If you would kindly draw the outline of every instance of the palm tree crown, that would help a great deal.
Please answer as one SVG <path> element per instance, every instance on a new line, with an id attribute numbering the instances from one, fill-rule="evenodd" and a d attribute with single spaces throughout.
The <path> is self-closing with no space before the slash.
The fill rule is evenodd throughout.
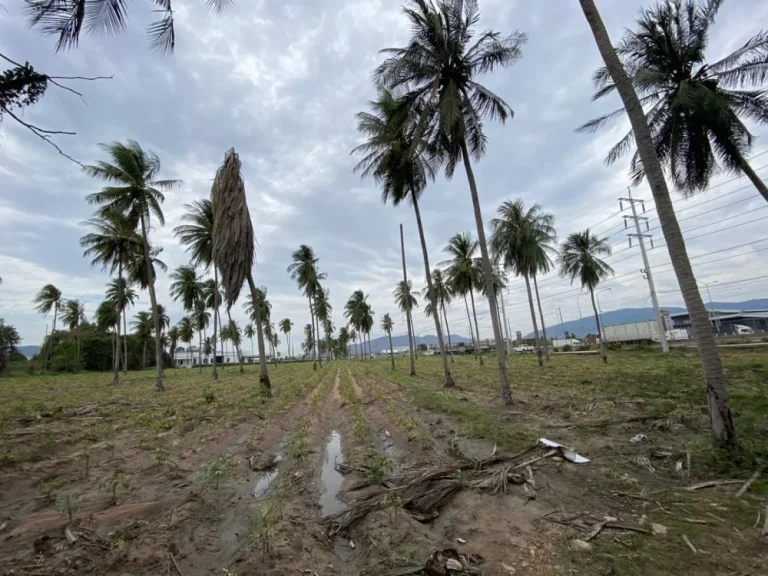
<path id="1" fill-rule="evenodd" d="M 213 261 L 213 229 L 214 223 L 212 202 L 208 199 L 203 199 L 184 206 L 187 210 L 182 216 L 182 220 L 186 223 L 174 228 L 174 233 L 190 255 L 190 263 L 194 266 L 202 266 L 207 270 Z"/>
<path id="2" fill-rule="evenodd" d="M 768 33 L 762 31 L 730 54 L 713 63 L 707 63 L 705 56 L 710 28 L 722 3 L 718 0 L 699 2 L 691 0 L 666 0 L 642 11 L 635 31 L 629 30 L 615 48 L 641 100 L 658 156 L 678 189 L 687 194 L 706 189 L 720 162 L 727 170 L 747 173 L 768 201 L 768 191 L 746 163 L 745 157 L 752 147 L 753 139 L 740 117 L 763 123 L 768 122 L 768 93 L 757 89 L 768 79 Z M 593 98 L 598 99 L 613 93 L 616 87 L 607 69 L 602 66 L 593 76 L 596 92 Z M 631 130 L 611 150 L 606 161 L 611 164 L 627 153 L 634 145 L 634 134 Z M 622 108 L 590 121 L 581 127 L 581 131 L 594 132 L 609 122 L 625 116 Z M 631 173 L 636 184 L 646 175 L 636 151 L 631 163 Z"/>
<path id="3" fill-rule="evenodd" d="M 456 293 L 464 295 L 478 289 L 480 282 L 478 260 L 475 255 L 479 243 L 471 237 L 470 232 L 455 234 L 449 241 L 443 251 L 450 255 L 452 259 L 441 263 L 442 266 L 447 266 L 446 273 L 451 290 Z"/>
<path id="4" fill-rule="evenodd" d="M 494 260 L 518 275 L 532 275 L 549 272 L 553 264 L 551 258 L 556 252 L 552 245 L 556 240 L 553 215 L 542 212 L 539 204 L 534 204 L 527 211 L 521 198 L 513 202 L 507 200 L 498 208 L 498 217 L 491 221 L 493 231 L 490 242 Z"/>
<path id="5" fill-rule="evenodd" d="M 142 250 L 141 237 L 136 233 L 135 225 L 126 219 L 122 213 L 114 210 L 105 210 L 97 217 L 92 218 L 82 224 L 92 227 L 95 230 L 81 237 L 80 244 L 85 250 L 83 254 L 86 257 L 92 257 L 91 266 L 99 265 L 103 269 L 108 269 L 110 273 L 114 273 L 120 266 L 127 267 L 131 258 Z"/>
<path id="6" fill-rule="evenodd" d="M 61 321 L 67 326 L 69 330 L 74 330 L 82 324 L 87 322 L 87 318 L 85 312 L 85 305 L 77 299 L 69 299 L 64 302 L 61 314 Z"/>
<path id="7" fill-rule="evenodd" d="M 419 305 L 416 293 L 413 289 L 412 282 L 408 280 L 407 284 L 403 281 L 398 282 L 394 291 L 393 292 L 395 303 L 402 312 L 411 312 Z"/>
<path id="8" fill-rule="evenodd" d="M 606 239 L 600 239 L 588 229 L 582 232 L 571 233 L 561 247 L 561 254 L 560 259 L 562 275 L 568 277 L 572 282 L 578 278 L 582 286 L 590 290 L 594 290 L 600 282 L 613 273 L 613 269 L 599 257 L 611 255 L 611 249 Z"/>
<path id="9" fill-rule="evenodd" d="M 192 266 L 186 265 L 178 267 L 171 275 L 172 282 L 170 286 L 170 294 L 175 301 L 180 301 L 185 311 L 192 311 L 202 299 L 203 293 L 203 286 L 198 277 L 196 269 Z"/>
<path id="10" fill-rule="evenodd" d="M 37 312 L 43 315 L 47 315 L 52 311 L 57 311 L 61 306 L 63 301 L 61 291 L 52 284 L 47 284 L 42 288 L 33 301 L 36 306 Z"/>

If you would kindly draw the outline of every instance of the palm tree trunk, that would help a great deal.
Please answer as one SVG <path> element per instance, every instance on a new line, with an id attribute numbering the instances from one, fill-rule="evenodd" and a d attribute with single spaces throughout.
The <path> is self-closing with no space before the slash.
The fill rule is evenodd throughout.
<path id="1" fill-rule="evenodd" d="M 415 363 L 415 352 L 412 337 L 412 333 L 409 314 L 406 310 L 406 315 L 408 331 L 409 343 L 410 369 L 410 376 L 416 376 Z M 408 284 L 405 255 L 404 246 L 404 237 L 402 224 L 400 224 L 400 235 L 401 247 L 402 263 L 404 288 L 407 288 Z"/>
<path id="2" fill-rule="evenodd" d="M 218 374 L 216 358 L 216 347 L 218 336 L 219 325 L 217 315 L 218 317 L 218 274 L 216 264 L 213 265 L 214 273 L 215 290 L 214 295 L 214 307 L 213 314 L 214 318 L 213 335 L 213 356 L 212 377 L 213 381 L 218 380 Z"/>
<path id="3" fill-rule="evenodd" d="M 601 55 L 622 99 L 634 133 L 638 152 L 654 198 L 662 230 L 690 319 L 696 340 L 705 377 L 711 432 L 714 444 L 727 450 L 735 450 L 738 446 L 736 434 L 730 409 L 725 375 L 710 324 L 688 257 L 683 237 L 676 218 L 662 168 L 655 150 L 652 135 L 645 118 L 642 106 L 629 78 L 613 48 L 612 43 L 593 0 L 580 0 L 581 7 L 590 26 Z"/>
<path id="4" fill-rule="evenodd" d="M 534 286 L 542 329 L 544 348 L 545 355 L 547 361 L 550 361 L 550 357 L 549 342 L 547 336 L 544 316 L 541 304 L 538 288 L 536 275 L 535 272 L 532 276 L 533 278 Z"/>
<path id="5" fill-rule="evenodd" d="M 600 353 L 603 363 L 607 363 L 607 356 L 605 350 L 605 346 L 602 328 L 600 321 L 599 314 L 595 302 L 593 289 L 590 288 L 590 295 L 597 325 L 598 335 L 600 346 Z"/>
<path id="6" fill-rule="evenodd" d="M 146 370 L 146 358 L 147 346 L 147 342 L 146 338 L 144 338 L 143 343 L 142 365 L 142 370 Z"/>
<path id="7" fill-rule="evenodd" d="M 198 351 L 198 373 L 202 373 L 202 331 L 198 329 L 198 338 L 199 342 Z"/>
<path id="8" fill-rule="evenodd" d="M 535 312 L 531 289 L 528 274 L 523 274 L 526 285 L 530 311 L 533 327 L 535 342 L 536 353 L 538 361 L 539 367 L 543 367 L 543 361 L 537 319 Z"/>
<path id="9" fill-rule="evenodd" d="M 484 364 L 484 362 L 482 354 L 479 334 L 479 330 L 473 291 L 470 290 L 470 298 L 472 305 L 472 311 L 474 319 L 475 331 L 477 342 L 478 344 L 477 349 L 477 353 L 480 364 L 482 367 Z M 490 312 L 494 315 L 494 310 Z"/>
<path id="10" fill-rule="evenodd" d="M 123 309 L 122 313 L 123 319 L 123 345 L 124 349 L 123 366 L 123 371 L 124 375 L 127 375 L 128 355 L 128 344 L 127 340 L 128 336 L 127 327 L 127 307 L 125 302 L 123 302 Z"/>
<path id="11" fill-rule="evenodd" d="M 157 391 L 164 391 L 163 378 L 163 367 L 161 337 L 161 320 L 157 308 L 157 302 L 155 290 L 155 284 L 156 278 L 154 268 L 150 256 L 147 229 L 149 223 L 144 219 L 149 217 L 143 213 L 140 219 L 143 243 L 145 262 L 148 272 L 148 288 L 154 321 L 155 335 L 156 373 L 155 386 Z"/>
<path id="12" fill-rule="evenodd" d="M 316 329 L 313 325 L 313 335 L 315 346 L 315 356 L 318 362 L 320 368 L 322 368 L 322 357 L 320 353 L 319 346 L 321 338 L 320 333 L 320 317 L 316 314 L 314 316 L 314 320 L 316 323 Z M 316 311 L 316 298 L 314 302 L 315 306 Z"/>
<path id="13" fill-rule="evenodd" d="M 408 311 L 407 315 L 407 319 L 410 325 L 411 332 L 412 336 L 413 344 L 414 356 L 417 360 L 419 355 L 418 352 L 419 352 L 416 333 L 415 334 L 415 329 L 412 316 L 412 311 Z"/>
<path id="14" fill-rule="evenodd" d="M 765 200 L 768 201 L 768 188 L 759 176 L 755 172 L 749 164 L 747 160 L 741 157 L 740 161 L 742 170 Z"/>
<path id="15" fill-rule="evenodd" d="M 117 299 L 115 303 L 115 309 L 117 316 L 115 339 L 115 360 L 113 370 L 113 385 L 119 385 L 120 344 L 120 306 L 123 300 L 122 273 L 122 259 L 120 259 L 118 267 L 118 290 Z"/>
<path id="16" fill-rule="evenodd" d="M 471 165 L 469 152 L 465 141 L 462 137 L 461 145 L 463 160 L 470 188 L 477 231 L 486 286 L 494 286 L 491 262 L 489 257 L 477 186 Z M 512 401 L 512 395 L 507 373 L 506 358 L 500 327 L 497 318 L 495 299 L 492 290 L 488 290 L 488 297 L 496 349 L 500 384 L 503 403 L 509 405 Z"/>
<path id="17" fill-rule="evenodd" d="M 77 351 L 77 357 L 78 371 L 80 370 L 81 366 L 81 353 L 80 336 L 79 323 L 78 321 L 78 325 L 74 326 L 77 331 L 76 335 Z"/>
<path id="18" fill-rule="evenodd" d="M 311 295 L 308 297 L 310 309 L 311 325 L 311 334 L 310 332 L 311 343 L 310 341 L 313 361 L 313 370 L 317 370 L 317 351 L 315 343 L 315 336 L 314 309 Z"/>
<path id="19" fill-rule="evenodd" d="M 54 316 L 51 333 L 47 343 L 44 363 L 44 367 L 43 372 L 47 371 L 48 365 L 50 361 L 52 352 L 53 334 L 54 336 L 57 315 L 58 309 L 58 305 L 56 302 L 54 305 Z"/>
<path id="20" fill-rule="evenodd" d="M 472 353 L 477 361 L 477 345 L 475 342 L 475 332 L 472 328 L 472 317 L 469 313 L 469 302 L 467 302 L 467 296 L 468 295 L 464 294 L 464 306 L 467 310 L 467 323 L 469 326 L 469 338 L 472 342 Z"/>
<path id="21" fill-rule="evenodd" d="M 433 290 L 428 254 L 418 202 L 415 193 L 411 197 L 416 215 L 417 225 L 419 233 L 424 262 L 427 286 L 433 311 L 433 317 L 437 334 L 438 341 L 445 377 L 445 382 L 444 387 L 449 388 L 455 387 L 455 382 L 452 376 L 445 349 L 443 336 L 440 323 L 437 302 Z"/>
<path id="22" fill-rule="evenodd" d="M 257 342 L 260 358 L 260 370 L 259 381 L 267 390 L 271 390 L 271 384 L 268 373 L 263 335 L 262 323 L 260 306 L 254 305 L 254 322 L 257 327 Z M 258 304 L 257 289 L 253 279 L 252 274 L 248 274 L 248 282 L 254 304 Z"/>
<path id="23" fill-rule="evenodd" d="M 393 349 L 392 339 L 391 334 L 391 330 L 387 331 L 390 351 L 391 367 L 392 368 L 390 369 L 394 371 L 396 368 Z"/>
<path id="24" fill-rule="evenodd" d="M 451 363 L 454 363 L 454 358 L 451 339 L 450 330 L 448 325 L 448 321 L 445 306 L 441 303 L 441 308 L 443 313 L 446 330 L 449 346 Z"/>

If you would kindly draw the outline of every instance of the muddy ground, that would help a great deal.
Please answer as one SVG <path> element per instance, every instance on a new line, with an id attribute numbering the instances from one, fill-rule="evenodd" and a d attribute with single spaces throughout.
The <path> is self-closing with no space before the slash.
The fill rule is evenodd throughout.
<path id="1" fill-rule="evenodd" d="M 614 357 L 608 369 L 586 358 L 560 357 L 540 371 L 532 358 L 513 359 L 522 377 L 514 381 L 515 405 L 500 406 L 492 361 L 481 368 L 472 358 L 460 358 L 452 365 L 460 389 L 443 390 L 438 359 L 418 359 L 418 377 L 409 378 L 403 358 L 393 373 L 387 361 L 326 363 L 315 372 L 310 364 L 274 367 L 272 396 L 259 393 L 255 371 L 241 375 L 229 368 L 216 384 L 205 374 L 170 370 L 166 394 L 152 394 L 150 374 L 130 375 L 115 389 L 96 375 L 0 381 L 2 448 L 0 452 L 0 574 L 149 574 L 190 576 L 216 574 L 417 574 L 436 550 L 455 549 L 466 574 L 765 574 L 768 538 L 762 535 L 767 486 L 760 477 L 738 499 L 735 494 L 762 460 L 760 450 L 746 450 L 740 463 L 724 465 L 708 451 L 706 420 L 697 393 L 683 394 L 695 384 L 695 362 L 682 354 L 672 363 L 658 365 L 650 358 Z M 442 485 L 455 487 L 429 514 L 409 507 L 394 485 L 404 472 L 482 462 L 494 453 L 498 460 L 485 468 L 510 480 L 503 491 L 472 484 L 483 464 L 458 467 Z M 768 363 L 765 353 L 726 358 L 739 417 L 750 420 L 746 434 L 765 435 L 765 415 L 747 414 L 741 404 L 762 407 Z M 342 530 L 327 518 L 359 509 L 362 500 L 381 503 Z M 546 435 L 590 459 L 590 463 L 569 463 L 568 454 L 536 445 Z M 733 480 L 729 484 L 686 490 L 705 480 Z"/>

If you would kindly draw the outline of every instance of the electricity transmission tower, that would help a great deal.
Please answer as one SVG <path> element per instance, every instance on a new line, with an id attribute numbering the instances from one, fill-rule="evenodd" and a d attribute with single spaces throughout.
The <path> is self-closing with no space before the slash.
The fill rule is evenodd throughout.
<path id="1" fill-rule="evenodd" d="M 625 210 L 623 204 L 625 202 L 629 203 L 633 215 L 623 215 L 625 228 L 628 228 L 628 220 L 633 220 L 636 233 L 628 233 L 630 248 L 632 245 L 632 238 L 636 238 L 639 244 L 644 264 L 644 268 L 641 272 L 648 282 L 662 348 L 663 353 L 669 353 L 669 348 L 663 319 L 659 305 L 652 274 L 644 242 L 645 238 L 649 238 L 653 249 L 653 239 L 651 234 L 643 234 L 641 231 L 640 220 L 644 221 L 646 226 L 646 232 L 649 228 L 648 217 L 638 215 L 636 205 L 640 204 L 644 214 L 645 212 L 644 200 L 632 198 L 630 189 L 628 187 L 628 197 L 619 199 L 621 211 Z"/>

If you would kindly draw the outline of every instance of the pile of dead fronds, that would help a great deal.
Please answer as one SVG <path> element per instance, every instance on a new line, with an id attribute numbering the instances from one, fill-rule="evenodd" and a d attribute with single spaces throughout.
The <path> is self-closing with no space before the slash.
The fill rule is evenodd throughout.
<path id="1" fill-rule="evenodd" d="M 324 520 L 333 534 L 347 529 L 371 512 L 395 506 L 401 506 L 415 519 L 422 522 L 434 519 L 453 495 L 465 489 L 495 494 L 507 494 L 510 485 L 522 485 L 528 498 L 535 498 L 535 482 L 530 464 L 557 454 L 557 450 L 551 450 L 522 462 L 516 463 L 522 456 L 532 451 L 535 447 L 511 456 L 493 454 L 481 460 L 464 458 L 447 464 L 422 464 L 388 475 L 381 484 L 381 489 L 355 499 L 344 511 L 328 516 Z M 367 477 L 370 471 L 364 464 L 354 464 L 337 466 L 342 475 L 355 472 Z M 362 488 L 367 483 L 359 483 L 351 487 L 350 492 Z"/>

